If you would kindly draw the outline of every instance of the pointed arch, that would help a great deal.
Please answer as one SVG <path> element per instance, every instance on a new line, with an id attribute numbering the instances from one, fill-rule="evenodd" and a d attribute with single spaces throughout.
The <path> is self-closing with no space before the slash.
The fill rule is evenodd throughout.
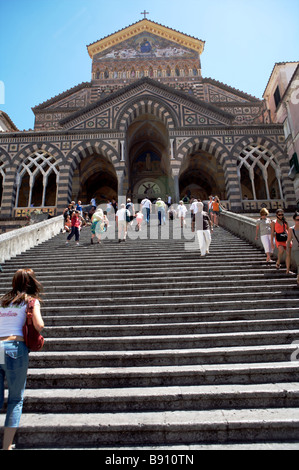
<path id="1" fill-rule="evenodd" d="M 144 114 L 152 114 L 163 122 L 168 130 L 179 126 L 178 118 L 174 112 L 169 106 L 169 105 L 160 100 L 156 99 L 152 96 L 146 96 L 144 95 L 126 104 L 124 108 L 123 107 L 116 119 L 116 127 L 122 132 L 126 132 L 128 128 L 134 119 Z"/>
<path id="2" fill-rule="evenodd" d="M 289 205 L 295 204 L 294 195 L 294 187 L 293 182 L 288 178 L 289 166 L 288 158 L 281 147 L 271 139 L 263 137 L 247 137 L 240 140 L 232 149 L 232 157 L 238 170 L 239 180 L 242 176 L 247 179 L 251 186 L 252 190 L 251 199 L 260 199 L 255 180 L 263 181 L 265 186 L 265 199 L 285 199 Z M 270 171 L 274 174 L 270 176 Z M 269 181 L 271 177 L 273 181 Z M 276 181 L 273 180 L 273 175 Z"/>
<path id="3" fill-rule="evenodd" d="M 236 169 L 233 166 L 228 149 L 216 139 L 204 137 L 194 137 L 185 141 L 178 149 L 176 153 L 176 160 L 181 162 L 180 169 L 181 173 L 184 168 L 184 164 L 190 155 L 200 151 L 203 151 L 214 156 L 218 164 L 223 170 L 226 193 L 227 198 L 230 202 L 232 207 L 240 205 L 240 199 L 239 186 Z"/>

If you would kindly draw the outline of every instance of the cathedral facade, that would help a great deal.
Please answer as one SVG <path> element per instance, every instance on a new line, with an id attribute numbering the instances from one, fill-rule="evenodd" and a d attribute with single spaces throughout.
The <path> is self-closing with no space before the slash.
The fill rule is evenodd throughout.
<path id="1" fill-rule="evenodd" d="M 210 78 L 202 77 L 201 58 L 205 42 L 151 21 L 144 19 L 86 47 L 92 62 L 91 81 L 79 85 L 58 95 L 33 108 L 35 119 L 34 131 L 0 133 L 0 187 L 1 217 L 18 217 L 38 207 L 51 215 L 60 214 L 71 200 L 80 200 L 86 205 L 95 196 L 98 203 L 120 197 L 129 197 L 136 203 L 146 195 L 152 199 L 171 195 L 175 203 L 186 194 L 205 200 L 212 194 L 219 196 L 228 209 L 238 212 L 259 210 L 262 206 L 273 210 L 280 206 L 291 208 L 296 205 L 293 182 L 288 177 L 290 168 L 285 146 L 285 139 L 282 125 L 272 123 L 264 101 Z"/>

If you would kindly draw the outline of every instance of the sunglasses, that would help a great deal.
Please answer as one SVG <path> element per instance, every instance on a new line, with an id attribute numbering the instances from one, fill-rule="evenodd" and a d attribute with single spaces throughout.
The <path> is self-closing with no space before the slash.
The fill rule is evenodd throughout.
<path id="1" fill-rule="evenodd" d="M 278 216 L 281 217 L 279 216 L 284 216 L 284 214 L 283 213 L 280 213 L 276 215 Z"/>

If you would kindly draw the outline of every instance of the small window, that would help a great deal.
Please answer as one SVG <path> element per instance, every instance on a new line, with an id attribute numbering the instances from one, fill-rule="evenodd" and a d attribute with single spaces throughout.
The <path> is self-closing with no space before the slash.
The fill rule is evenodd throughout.
<path id="1" fill-rule="evenodd" d="M 277 108 L 281 100 L 280 91 L 278 85 L 274 93 L 274 99 L 276 107 Z"/>

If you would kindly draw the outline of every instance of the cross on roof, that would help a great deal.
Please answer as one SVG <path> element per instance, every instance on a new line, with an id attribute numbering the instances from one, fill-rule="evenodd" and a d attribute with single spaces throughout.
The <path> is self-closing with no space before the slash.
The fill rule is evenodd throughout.
<path id="1" fill-rule="evenodd" d="M 146 17 L 147 14 L 149 14 L 149 11 L 148 13 L 145 9 L 144 12 L 139 13 L 142 15 L 144 15 L 144 19 L 148 19 Z"/>

